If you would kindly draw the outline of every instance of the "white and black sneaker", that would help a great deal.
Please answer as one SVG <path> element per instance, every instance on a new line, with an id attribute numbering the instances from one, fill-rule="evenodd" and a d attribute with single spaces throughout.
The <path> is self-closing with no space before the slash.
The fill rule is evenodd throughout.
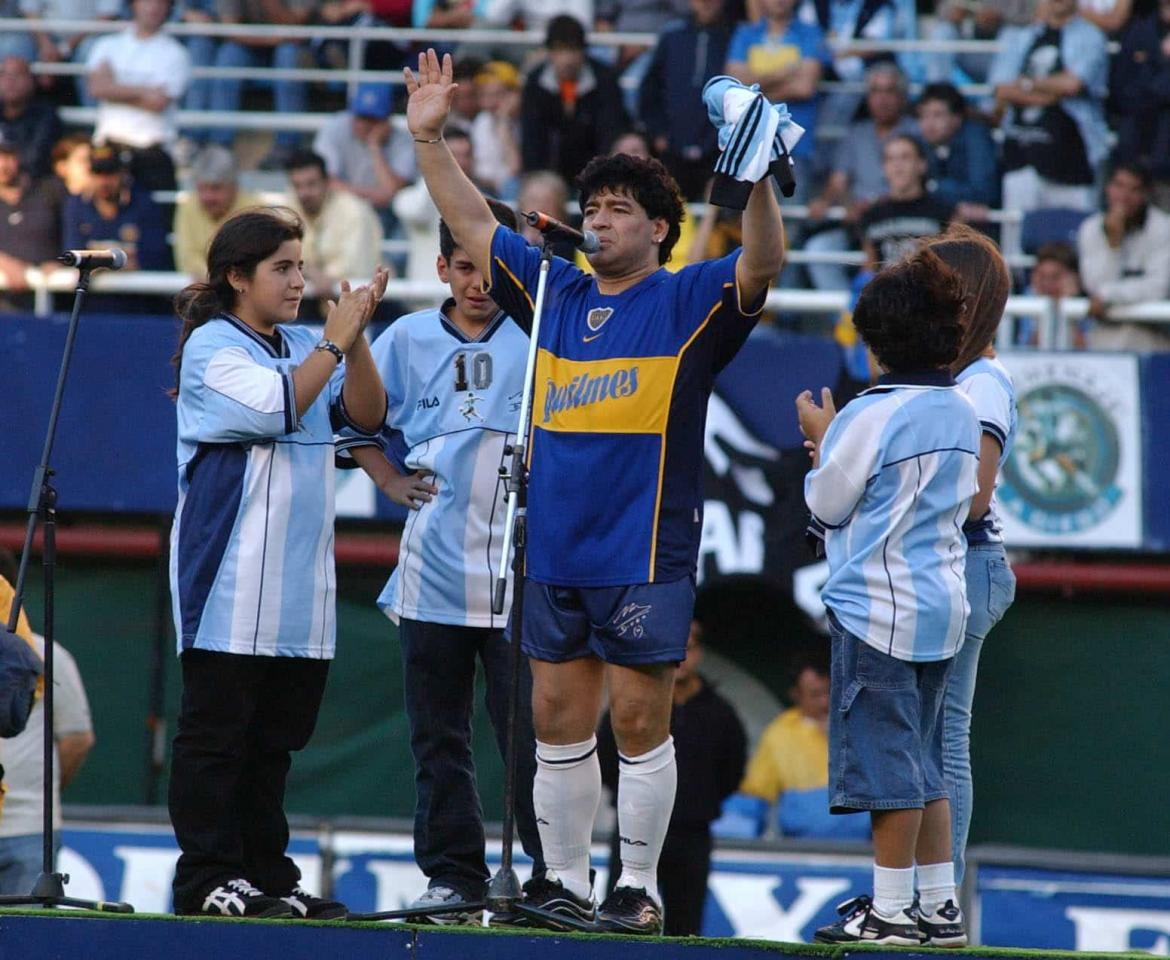
<path id="1" fill-rule="evenodd" d="M 482 917 L 482 911 L 467 911 L 454 908 L 469 902 L 462 894 L 451 887 L 441 883 L 437 883 L 432 885 L 409 906 L 410 911 L 436 907 L 448 908 L 441 913 L 427 914 L 418 918 L 417 922 L 439 925 L 453 925 L 480 924 Z"/>
<path id="2" fill-rule="evenodd" d="M 288 894 L 278 898 L 290 906 L 294 919 L 327 920 L 344 919 L 348 917 L 348 909 L 343 903 L 313 895 L 296 884 Z"/>
<path id="3" fill-rule="evenodd" d="M 644 887 L 617 886 L 598 909 L 597 928 L 602 932 L 659 936 L 663 931 L 663 915 L 661 907 L 648 893 Z"/>
<path id="4" fill-rule="evenodd" d="M 890 945 L 919 946 L 922 942 L 919 926 L 918 911 L 914 905 L 905 908 L 896 915 L 887 917 L 876 910 L 869 895 L 857 897 L 844 902 L 836 907 L 841 919 L 816 931 L 813 941 L 819 943 L 843 943 L 864 942 Z"/>
<path id="5" fill-rule="evenodd" d="M 287 918 L 293 915 L 293 908 L 281 899 L 269 896 L 242 878 L 235 878 L 218 885 L 208 892 L 200 908 L 193 912 L 200 915 L 215 916 L 259 918 Z"/>
<path id="6" fill-rule="evenodd" d="M 923 945 L 937 947 L 965 947 L 968 942 L 962 911 L 953 900 L 948 900 L 927 914 L 919 907 L 918 923 Z"/>
<path id="7" fill-rule="evenodd" d="M 555 915 L 559 915 L 586 923 L 593 923 L 597 917 L 594 900 L 579 897 L 566 888 L 561 881 L 550 876 L 529 879 L 524 886 L 521 904 Z M 510 925 L 539 926 L 554 929 L 574 929 L 569 926 L 559 927 L 553 918 L 531 918 L 517 912 L 522 921 L 515 921 Z"/>

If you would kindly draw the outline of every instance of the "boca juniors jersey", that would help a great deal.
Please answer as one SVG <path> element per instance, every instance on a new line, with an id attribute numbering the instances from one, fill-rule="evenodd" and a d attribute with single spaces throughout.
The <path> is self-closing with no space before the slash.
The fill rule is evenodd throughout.
<path id="1" fill-rule="evenodd" d="M 690 265 L 674 274 L 662 268 L 618 295 L 602 295 L 593 276 L 556 257 L 551 263 L 539 335 L 532 418 L 527 574 L 537 582 L 576 586 L 611 586 L 676 580 L 694 573 L 702 521 L 702 455 L 707 403 L 716 375 L 744 342 L 763 303 L 741 304 L 735 277 L 738 250 L 724 258 Z M 531 321 L 539 274 L 540 251 L 508 228 L 497 227 L 491 244 L 491 296 L 522 325 Z"/>

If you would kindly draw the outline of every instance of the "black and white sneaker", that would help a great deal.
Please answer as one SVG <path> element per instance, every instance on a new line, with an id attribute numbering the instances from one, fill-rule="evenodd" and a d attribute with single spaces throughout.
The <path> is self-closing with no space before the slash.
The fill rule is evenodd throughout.
<path id="1" fill-rule="evenodd" d="M 870 896 L 860 896 L 840 904 L 837 909 L 841 919 L 816 931 L 813 941 L 819 943 L 846 943 L 861 942 L 907 946 L 918 946 L 922 943 L 917 910 L 913 905 L 900 911 L 896 916 L 887 917 L 877 911 Z"/>
<path id="2" fill-rule="evenodd" d="M 919 909 L 918 923 L 923 945 L 938 947 L 965 947 L 968 942 L 962 911 L 953 900 L 949 900 L 938 906 L 931 913 L 926 913 Z"/>
<path id="3" fill-rule="evenodd" d="M 593 898 L 586 899 L 577 896 L 566 888 L 561 881 L 546 876 L 531 879 L 524 884 L 521 904 L 586 923 L 593 923 L 598 915 Z M 553 919 L 534 920 L 516 911 L 505 916 L 497 925 L 540 926 L 552 929 L 570 930 L 570 926 L 559 927 Z"/>
<path id="4" fill-rule="evenodd" d="M 441 883 L 434 883 L 410 905 L 409 909 L 413 910 L 437 907 L 449 908 L 440 913 L 430 914 L 419 917 L 416 922 L 438 925 L 455 925 L 480 924 L 482 917 L 482 911 L 453 909 L 469 902 L 460 892 L 451 887 Z"/>
<path id="5" fill-rule="evenodd" d="M 261 918 L 287 918 L 293 915 L 292 907 L 281 899 L 269 896 L 242 878 L 236 878 L 218 885 L 208 892 L 200 907 L 193 913 L 210 916 Z"/>
<path id="6" fill-rule="evenodd" d="M 322 898 L 309 893 L 297 884 L 287 895 L 278 898 L 291 908 L 293 917 L 301 919 L 324 920 L 344 919 L 348 917 L 348 909 L 344 904 L 338 901 Z"/>
<path id="7" fill-rule="evenodd" d="M 663 914 L 660 906 L 643 887 L 617 886 L 598 909 L 597 928 L 603 932 L 659 936 L 663 931 Z"/>

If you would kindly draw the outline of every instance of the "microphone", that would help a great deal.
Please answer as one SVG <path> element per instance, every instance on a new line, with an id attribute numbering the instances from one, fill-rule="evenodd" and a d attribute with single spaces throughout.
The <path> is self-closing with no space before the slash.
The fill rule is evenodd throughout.
<path id="1" fill-rule="evenodd" d="M 122 269 L 126 265 L 127 255 L 123 250 L 117 248 L 90 250 L 67 250 L 56 259 L 66 266 L 78 267 L 83 270 L 90 270 L 98 268 L 106 268 L 112 270 Z"/>
<path id="2" fill-rule="evenodd" d="M 600 248 L 600 243 L 596 234 L 591 231 L 580 231 L 539 211 L 533 211 L 521 214 L 528 224 L 544 234 L 556 233 L 566 237 L 571 240 L 576 248 L 587 254 L 596 253 Z"/>

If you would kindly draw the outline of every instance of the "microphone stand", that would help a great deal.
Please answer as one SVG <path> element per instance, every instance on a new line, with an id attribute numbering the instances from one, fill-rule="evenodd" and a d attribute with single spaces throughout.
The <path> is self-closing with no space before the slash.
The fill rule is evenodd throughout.
<path id="1" fill-rule="evenodd" d="M 54 871 L 54 719 L 53 708 L 54 686 L 54 578 L 56 558 L 55 536 L 57 492 L 50 481 L 53 475 L 50 459 L 81 310 L 89 285 L 92 267 L 83 261 L 79 268 L 79 276 L 40 462 L 34 473 L 29 500 L 27 525 L 7 628 L 10 633 L 15 633 L 22 605 L 24 584 L 38 520 L 43 523 L 43 563 L 44 573 L 43 622 L 44 636 L 43 750 L 43 790 L 42 871 L 29 894 L 0 896 L 0 907 L 37 905 L 48 909 L 62 906 L 118 913 L 134 913 L 134 908 L 128 903 L 84 900 L 65 896 L 64 886 L 70 877 Z"/>
<path id="2" fill-rule="evenodd" d="M 522 900 L 522 889 L 513 866 L 514 806 L 516 771 L 516 705 L 520 691 L 522 618 L 524 591 L 528 472 L 527 463 L 536 358 L 549 269 L 553 254 L 549 235 L 545 234 L 542 246 L 537 292 L 534 304 L 522 397 L 515 439 L 504 451 L 511 464 L 500 468 L 508 495 L 499 571 L 493 594 L 493 610 L 498 615 L 504 611 L 509 561 L 513 572 L 513 598 L 510 613 L 510 690 L 507 722 L 501 864 L 488 883 L 484 897 L 480 900 L 442 907 L 421 907 L 350 916 L 349 920 L 407 920 L 487 909 L 496 914 L 507 913 L 527 919 L 535 926 L 558 930 L 596 932 L 594 924 L 527 904 Z"/>

